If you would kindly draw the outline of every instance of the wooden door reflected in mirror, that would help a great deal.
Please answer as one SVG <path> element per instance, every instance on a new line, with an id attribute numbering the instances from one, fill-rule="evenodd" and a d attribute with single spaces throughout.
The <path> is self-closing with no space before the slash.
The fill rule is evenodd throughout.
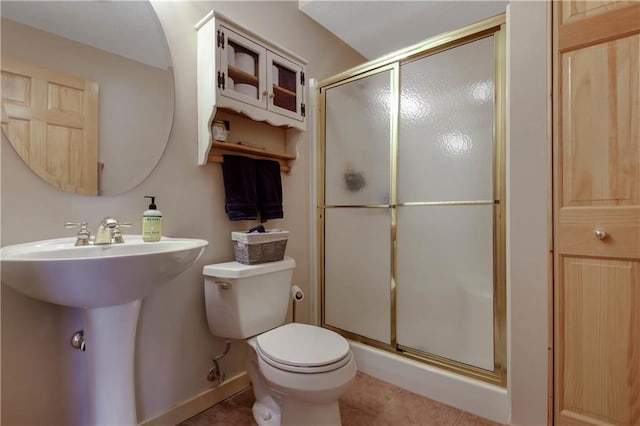
<path id="1" fill-rule="evenodd" d="M 85 195 L 98 195 L 98 83 L 82 78 L 3 57 L 1 66 L 2 70 L 2 130 L 18 154 L 33 171 L 53 186 L 63 190 Z"/>

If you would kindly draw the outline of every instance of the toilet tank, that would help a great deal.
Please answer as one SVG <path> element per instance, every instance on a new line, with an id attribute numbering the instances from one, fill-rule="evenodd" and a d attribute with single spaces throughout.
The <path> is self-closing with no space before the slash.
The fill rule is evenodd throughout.
<path id="1" fill-rule="evenodd" d="M 285 321 L 290 297 L 291 280 L 295 262 L 292 258 L 286 257 L 281 261 L 252 265 L 247 265 L 235 262 L 207 265 L 203 268 L 206 311 L 209 328 L 214 336 L 233 339 L 245 339 L 282 325 Z"/>

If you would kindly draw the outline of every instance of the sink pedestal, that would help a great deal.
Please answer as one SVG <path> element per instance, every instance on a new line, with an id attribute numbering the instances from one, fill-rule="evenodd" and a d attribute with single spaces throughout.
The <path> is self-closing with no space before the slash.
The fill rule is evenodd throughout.
<path id="1" fill-rule="evenodd" d="M 88 367 L 90 418 L 90 425 L 108 425 L 133 426 L 137 424 L 134 377 L 134 363 L 135 341 L 138 320 L 141 304 L 141 299 L 126 304 L 95 308 L 87 308 L 83 309 L 84 329 Z"/>
<path id="2" fill-rule="evenodd" d="M 2 269 L 2 282 L 19 292 L 35 299 L 55 304 L 83 309 L 88 381 L 90 425 L 137 426 L 134 363 L 136 332 L 142 299 L 193 265 L 202 254 L 209 242 L 200 239 L 163 237 L 158 242 L 145 242 L 141 235 L 123 235 L 125 243 L 75 246 L 76 237 L 59 238 L 0 247 L 0 265 Z"/>

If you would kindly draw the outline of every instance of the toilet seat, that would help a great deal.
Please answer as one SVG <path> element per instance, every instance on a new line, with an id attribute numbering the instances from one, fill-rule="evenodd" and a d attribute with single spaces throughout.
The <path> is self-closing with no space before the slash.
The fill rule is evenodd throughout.
<path id="1" fill-rule="evenodd" d="M 258 348 L 258 355 L 264 362 L 273 367 L 287 372 L 308 374 L 330 372 L 338 369 L 348 364 L 352 360 L 352 355 L 350 352 L 342 359 L 335 363 L 328 364 L 319 366 L 309 367 L 291 365 L 289 364 L 279 363 L 271 359 Z"/>
<path id="2" fill-rule="evenodd" d="M 256 341 L 256 352 L 266 363 L 276 368 L 286 371 L 300 373 L 319 373 L 331 371 L 338 369 L 349 363 L 352 357 L 348 342 L 340 335 L 327 329 L 300 323 L 290 323 L 257 336 Z"/>

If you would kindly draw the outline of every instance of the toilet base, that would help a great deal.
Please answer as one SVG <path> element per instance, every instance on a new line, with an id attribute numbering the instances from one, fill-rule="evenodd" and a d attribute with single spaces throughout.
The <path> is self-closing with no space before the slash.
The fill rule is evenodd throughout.
<path id="1" fill-rule="evenodd" d="M 341 426 L 341 420 L 338 401 L 325 404 L 309 403 L 303 400 L 288 395 L 284 395 L 282 403 L 282 411 L 281 426 Z"/>
<path id="2" fill-rule="evenodd" d="M 259 426 L 281 426 L 281 414 L 282 396 L 271 392 L 262 378 L 258 369 L 257 358 L 256 360 L 255 353 L 251 347 L 247 359 L 247 373 L 252 384 L 252 389 L 255 397 L 255 401 L 252 407 L 252 412 L 254 419 Z"/>
<path id="3" fill-rule="evenodd" d="M 267 403 L 266 405 L 264 400 L 256 400 L 252 407 L 252 412 L 254 419 L 259 426 L 281 426 L 281 418 L 280 414 L 279 407 L 276 406 L 274 410 L 274 405 Z"/>

